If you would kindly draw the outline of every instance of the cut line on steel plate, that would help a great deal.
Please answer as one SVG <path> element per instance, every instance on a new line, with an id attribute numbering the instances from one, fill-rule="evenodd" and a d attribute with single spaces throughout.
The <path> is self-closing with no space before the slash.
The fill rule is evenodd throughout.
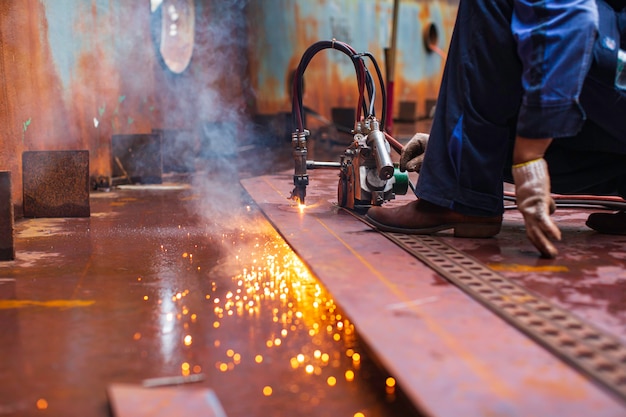
<path id="1" fill-rule="evenodd" d="M 626 403 L 626 346 L 618 339 L 600 330 L 565 310 L 534 294 L 468 255 L 456 249 L 435 237 L 426 235 L 411 235 L 389 232 L 379 232 L 428 266 L 482 304 L 576 369 L 602 385 L 622 401 Z M 363 218 L 357 215 L 363 221 L 367 223 Z"/>

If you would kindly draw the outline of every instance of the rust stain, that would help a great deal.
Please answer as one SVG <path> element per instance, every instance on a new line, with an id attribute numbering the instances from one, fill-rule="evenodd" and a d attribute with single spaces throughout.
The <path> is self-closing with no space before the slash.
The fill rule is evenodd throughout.
<path id="1" fill-rule="evenodd" d="M 578 401 L 586 395 L 586 391 L 582 384 L 564 384 L 562 380 L 549 379 L 546 377 L 546 373 L 537 373 L 541 376 L 533 377 L 527 377 L 524 381 L 524 385 L 531 387 L 541 392 L 548 393 L 550 397 L 555 399 L 559 398 L 567 400 L 573 400 Z"/>

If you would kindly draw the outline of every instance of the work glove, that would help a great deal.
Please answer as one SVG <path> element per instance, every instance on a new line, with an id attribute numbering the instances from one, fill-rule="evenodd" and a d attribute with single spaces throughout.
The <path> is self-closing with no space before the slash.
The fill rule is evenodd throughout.
<path id="1" fill-rule="evenodd" d="M 401 172 L 410 171 L 419 172 L 422 166 L 425 151 L 428 143 L 429 135 L 424 133 L 416 133 L 403 148 L 401 154 L 399 164 L 399 168 Z"/>
<path id="2" fill-rule="evenodd" d="M 550 194 L 550 180 L 547 163 L 542 157 L 525 163 L 514 165 L 512 170 L 515 183 L 516 200 L 518 208 L 523 215 L 526 228 L 527 237 L 540 252 L 543 257 L 553 258 L 559 253 L 550 240 L 561 240 L 561 233 L 559 229 L 549 216 L 555 211 L 555 204 Z"/>

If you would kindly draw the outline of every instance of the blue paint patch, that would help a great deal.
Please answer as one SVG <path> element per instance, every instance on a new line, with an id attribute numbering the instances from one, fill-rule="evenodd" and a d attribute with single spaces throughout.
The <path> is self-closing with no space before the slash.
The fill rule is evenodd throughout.
<path id="1" fill-rule="evenodd" d="M 402 67 L 403 75 L 408 82 L 416 83 L 430 77 L 437 77 L 440 72 L 442 63 L 442 57 L 434 53 L 428 53 L 424 46 L 424 26 L 419 18 L 421 12 L 420 4 L 410 4 L 402 3 L 398 21 L 398 36 L 397 43 L 398 54 L 397 58 L 398 62 Z M 443 49 L 442 45 L 446 44 L 447 40 L 441 38 L 445 36 L 442 13 L 440 9 L 431 3 L 429 7 L 430 16 L 429 23 L 433 24 L 437 27 L 439 35 L 438 46 Z"/>
<path id="2" fill-rule="evenodd" d="M 117 47 L 115 40 L 110 34 L 105 38 L 96 39 L 96 32 L 81 32 L 77 37 L 76 26 L 88 28 L 97 26 L 97 22 L 92 22 L 92 2 L 86 2 L 78 0 L 39 0 L 45 6 L 46 19 L 48 27 L 47 39 L 53 61 L 64 89 L 69 86 L 77 64 L 77 60 L 83 51 L 92 51 L 96 42 L 106 49 Z M 95 6 L 97 17 L 106 21 L 110 15 L 121 12 L 120 0 L 95 0 Z M 149 7 L 146 0 L 146 7 L 149 13 Z M 101 32 L 99 36 L 104 36 Z"/>
<path id="3" fill-rule="evenodd" d="M 293 2 L 286 0 L 270 0 L 263 3 L 259 10 L 262 21 L 259 26 L 264 36 L 257 40 L 258 53 L 262 55 L 259 60 L 260 70 L 258 74 L 260 87 L 272 82 L 284 80 L 285 72 L 289 65 L 296 41 L 291 34 L 296 33 L 296 23 L 292 16 L 294 15 Z M 283 82 L 277 82 L 279 90 L 273 93 L 277 96 L 288 97 Z"/>
<path id="4" fill-rule="evenodd" d="M 45 7 L 48 29 L 47 38 L 53 60 L 64 88 L 68 87 L 70 83 L 72 72 L 76 65 L 77 50 L 80 50 L 81 37 L 75 35 L 72 24 L 80 18 L 80 9 L 77 5 L 75 0 L 40 0 Z"/>

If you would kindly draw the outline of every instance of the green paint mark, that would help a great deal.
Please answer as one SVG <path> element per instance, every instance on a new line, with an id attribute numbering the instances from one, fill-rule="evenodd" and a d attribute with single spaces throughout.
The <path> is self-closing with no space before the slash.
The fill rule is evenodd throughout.
<path id="1" fill-rule="evenodd" d="M 119 96 L 118 101 L 118 103 L 121 103 L 125 100 L 126 96 L 122 95 L 123 96 Z"/>
<path id="2" fill-rule="evenodd" d="M 135 120 L 131 117 L 128 117 L 128 123 L 129 125 L 133 123 L 134 121 Z"/>
<path id="3" fill-rule="evenodd" d="M 25 134 L 27 130 L 29 125 L 31 124 L 32 118 L 29 118 L 27 121 L 23 122 L 22 138 L 22 142 L 24 145 L 25 141 Z"/>
<path id="4" fill-rule="evenodd" d="M 26 132 L 28 127 L 31 123 L 32 118 L 29 118 L 28 120 L 23 123 L 23 132 Z"/>
<path id="5" fill-rule="evenodd" d="M 51 300 L 47 301 L 25 300 L 0 300 L 0 310 L 7 309 L 15 309 L 27 307 L 35 307 L 58 308 L 64 308 L 87 307 L 95 304 L 95 300 Z"/>
<path id="6" fill-rule="evenodd" d="M 106 108 L 106 104 L 102 105 L 104 106 L 98 108 L 98 113 L 101 118 L 104 113 Z"/>

